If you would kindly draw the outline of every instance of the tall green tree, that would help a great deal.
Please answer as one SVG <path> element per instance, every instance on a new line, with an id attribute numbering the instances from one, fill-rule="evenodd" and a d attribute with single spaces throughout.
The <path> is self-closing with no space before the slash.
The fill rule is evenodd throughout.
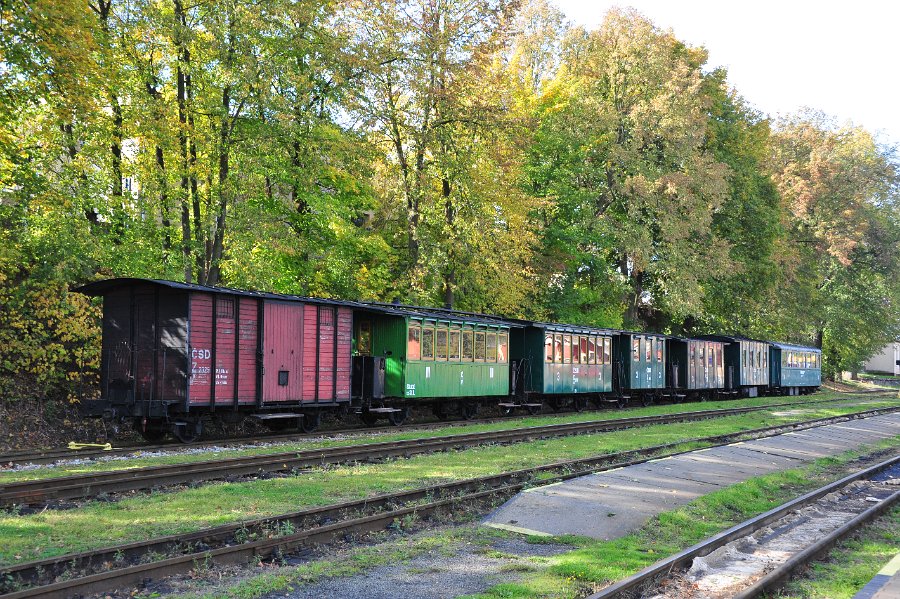
<path id="1" fill-rule="evenodd" d="M 598 31 L 574 30 L 565 42 L 562 67 L 542 103 L 538 117 L 541 127 L 533 150 L 531 184 L 534 193 L 552 200 L 542 216 L 546 223 L 546 253 L 558 255 L 563 266 L 553 276 L 558 295 L 584 298 L 588 306 L 600 303 L 614 308 L 602 317 L 602 324 L 618 324 L 612 317 L 624 307 L 626 325 L 666 328 L 688 316 L 703 313 L 704 281 L 727 271 L 730 263 L 727 242 L 711 230 L 712 217 L 727 197 L 727 167 L 705 148 L 709 101 L 705 93 L 702 67 L 706 59 L 704 50 L 689 48 L 633 11 L 611 10 Z"/>

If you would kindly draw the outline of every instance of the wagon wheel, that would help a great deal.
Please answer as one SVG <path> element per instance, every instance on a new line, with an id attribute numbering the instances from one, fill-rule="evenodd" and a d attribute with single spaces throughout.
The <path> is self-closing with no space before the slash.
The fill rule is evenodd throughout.
<path id="1" fill-rule="evenodd" d="M 158 443 L 164 439 L 168 434 L 168 430 L 154 423 L 148 423 L 145 427 L 140 419 L 135 419 L 133 426 L 134 430 L 140 434 L 143 439 L 149 443 Z"/>
<path id="2" fill-rule="evenodd" d="M 182 443 L 191 443 L 199 439 L 202 434 L 202 421 L 198 420 L 193 422 L 189 421 L 183 426 L 174 426 L 172 430 L 175 437 Z"/>
<path id="3" fill-rule="evenodd" d="M 535 415 L 541 413 L 543 409 L 543 403 L 538 404 L 525 406 L 529 415 Z"/>
<path id="4" fill-rule="evenodd" d="M 513 413 L 514 409 L 513 407 L 509 406 L 497 406 L 499 407 L 499 411 L 502 416 L 509 416 Z"/>
<path id="5" fill-rule="evenodd" d="M 478 410 L 479 406 L 477 402 L 467 402 L 462 405 L 461 411 L 463 419 L 468 420 L 472 420 L 476 418 L 478 414 Z"/>
<path id="6" fill-rule="evenodd" d="M 553 412 L 559 412 L 562 406 L 561 400 L 557 398 L 553 398 L 549 400 L 548 401 L 549 405 Z"/>
<path id="7" fill-rule="evenodd" d="M 651 394 L 643 393 L 645 394 L 641 394 L 641 405 L 645 407 L 650 406 L 653 402 L 653 397 Z"/>
<path id="8" fill-rule="evenodd" d="M 370 412 L 366 410 L 366 411 L 361 412 L 360 417 L 365 425 L 371 427 L 375 425 L 378 419 L 377 413 Z"/>
<path id="9" fill-rule="evenodd" d="M 624 397 L 620 396 L 616 398 L 616 404 L 617 408 L 621 409 L 625 408 L 627 404 L 627 400 Z"/>
<path id="10" fill-rule="evenodd" d="M 449 419 L 449 414 L 445 404 L 441 403 L 437 403 L 433 405 L 432 410 L 434 416 L 443 421 Z"/>
<path id="11" fill-rule="evenodd" d="M 302 419 L 300 421 L 300 428 L 305 433 L 312 433 L 319 428 L 321 416 L 321 412 L 318 411 L 314 412 L 305 412 Z"/>
<path id="12" fill-rule="evenodd" d="M 410 411 L 409 407 L 402 407 L 399 411 L 393 412 L 388 415 L 388 420 L 392 425 L 396 426 L 400 426 L 407 420 Z"/>
<path id="13" fill-rule="evenodd" d="M 573 399 L 573 407 L 574 411 L 579 412 L 583 412 L 587 407 L 587 400 L 582 397 L 577 397 Z"/>

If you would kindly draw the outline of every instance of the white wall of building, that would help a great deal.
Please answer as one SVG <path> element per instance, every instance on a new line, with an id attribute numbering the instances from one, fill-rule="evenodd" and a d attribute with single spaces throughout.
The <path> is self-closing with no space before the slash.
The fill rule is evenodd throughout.
<path id="1" fill-rule="evenodd" d="M 879 353 L 875 355 L 865 363 L 864 368 L 867 372 L 888 373 L 886 374 L 900 375 L 900 368 L 897 364 L 900 359 L 900 342 L 895 342 L 890 344 Z"/>

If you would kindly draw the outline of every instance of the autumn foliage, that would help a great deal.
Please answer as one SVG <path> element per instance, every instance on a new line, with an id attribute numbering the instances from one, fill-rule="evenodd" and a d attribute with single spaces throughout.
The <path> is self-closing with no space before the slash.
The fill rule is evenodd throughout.
<path id="1" fill-rule="evenodd" d="M 892 151 L 863 129 L 808 111 L 775 122 L 749 107 L 721 69 L 710 70 L 705 50 L 689 46 L 635 11 L 613 9 L 594 31 L 571 26 L 547 0 L 372 0 L 274 0 L 262 3 L 161 0 L 36 0 L 0 7 L 0 399 L 74 400 L 97 376 L 99 308 L 70 289 L 106 276 L 143 276 L 321 296 L 409 302 L 597 325 L 644 328 L 678 334 L 721 332 L 821 345 L 828 373 L 853 368 L 900 332 L 897 191 L 897 165 Z"/>

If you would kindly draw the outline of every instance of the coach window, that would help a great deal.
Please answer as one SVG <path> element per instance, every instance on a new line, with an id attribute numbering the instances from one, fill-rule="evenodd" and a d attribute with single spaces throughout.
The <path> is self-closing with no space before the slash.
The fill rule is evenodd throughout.
<path id="1" fill-rule="evenodd" d="M 545 360 L 548 364 L 553 362 L 553 338 L 552 334 L 545 334 Z"/>
<path id="2" fill-rule="evenodd" d="M 431 326 L 422 328 L 422 343 L 421 356 L 423 360 L 434 360 L 434 330 Z"/>
<path id="3" fill-rule="evenodd" d="M 645 360 L 647 363 L 651 363 L 652 349 L 652 344 L 656 343 L 656 338 L 647 338 L 645 345 Z"/>
<path id="4" fill-rule="evenodd" d="M 580 343 L 580 337 L 576 335 L 572 337 L 572 363 L 576 364 L 580 364 L 580 351 L 579 347 Z"/>
<path id="5" fill-rule="evenodd" d="M 657 343 L 657 352 L 656 350 L 657 358 L 657 362 L 661 364 L 663 362 L 664 344 L 664 340 L 658 338 Z"/>
<path id="6" fill-rule="evenodd" d="M 587 339 L 588 353 L 588 364 L 597 364 L 596 340 L 595 336 Z"/>
<path id="7" fill-rule="evenodd" d="M 439 325 L 435 332 L 435 359 L 441 361 L 446 361 L 448 354 L 448 330 L 446 325 Z"/>
<path id="8" fill-rule="evenodd" d="M 602 343 L 602 359 L 601 363 L 605 365 L 611 364 L 611 338 L 598 338 L 598 344 Z M 601 349 L 600 345 L 598 345 L 598 353 L 600 353 Z"/>
<path id="9" fill-rule="evenodd" d="M 632 347 L 633 361 L 636 362 L 640 362 L 640 346 L 641 338 L 635 337 L 633 340 L 633 349 Z"/>
<path id="10" fill-rule="evenodd" d="M 554 334 L 554 363 L 563 363 L 563 342 L 561 334 Z"/>
<path id="11" fill-rule="evenodd" d="M 508 333 L 498 333 L 498 363 L 508 363 Z"/>
<path id="12" fill-rule="evenodd" d="M 462 361 L 469 362 L 473 361 L 474 351 L 474 333 L 472 329 L 467 327 L 467 328 L 463 330 L 462 337 Z"/>
<path id="13" fill-rule="evenodd" d="M 360 320 L 357 324 L 357 347 L 357 355 L 371 355 L 371 342 L 372 338 L 371 325 L 371 320 Z"/>
<path id="14" fill-rule="evenodd" d="M 475 335 L 475 362 L 483 362 L 485 359 L 485 332 L 476 330 Z"/>
<path id="15" fill-rule="evenodd" d="M 569 364 L 572 360 L 572 348 L 571 335 L 563 335 L 563 363 Z"/>
<path id="16" fill-rule="evenodd" d="M 408 341 L 407 358 L 410 360 L 421 360 L 421 328 L 418 326 L 410 326 L 408 333 Z"/>
<path id="17" fill-rule="evenodd" d="M 457 329 L 451 329 L 449 333 L 449 351 L 448 358 L 452 361 L 460 361 L 461 330 Z"/>
<path id="18" fill-rule="evenodd" d="M 588 353 L 588 337 L 580 337 L 580 356 L 582 364 L 590 364 Z"/>
<path id="19" fill-rule="evenodd" d="M 492 331 L 486 334 L 486 362 L 497 362 L 497 336 L 496 332 Z"/>

